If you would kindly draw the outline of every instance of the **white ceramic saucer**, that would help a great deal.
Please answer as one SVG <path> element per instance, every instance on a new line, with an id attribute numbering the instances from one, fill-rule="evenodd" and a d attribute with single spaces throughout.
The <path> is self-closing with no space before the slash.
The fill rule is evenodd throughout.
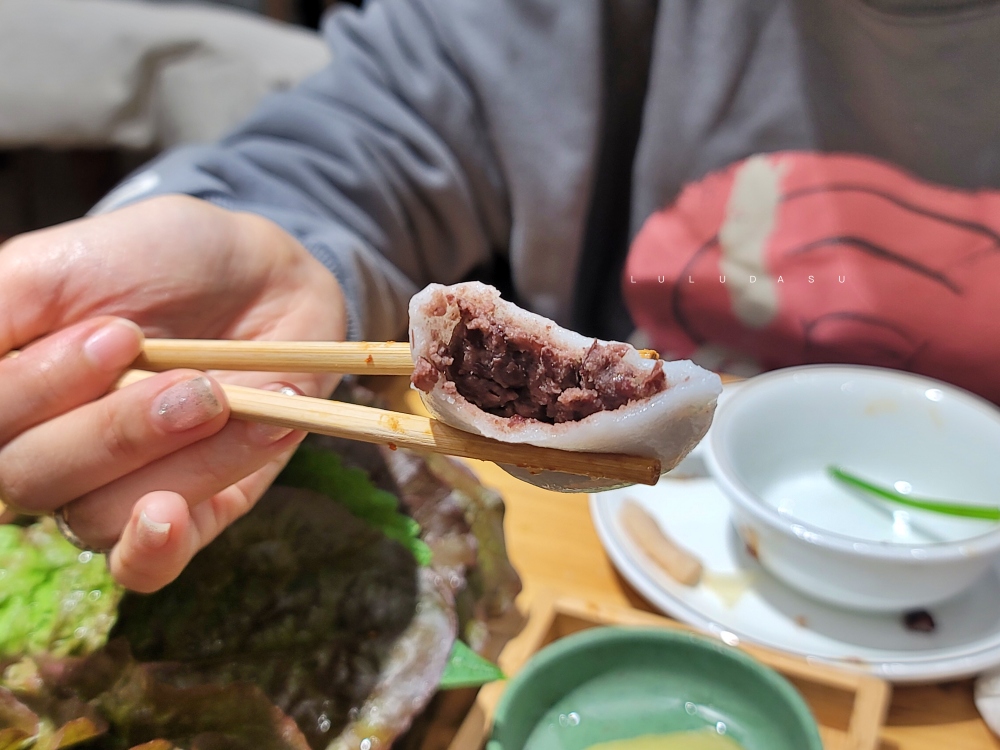
<path id="1" fill-rule="evenodd" d="M 729 642 L 740 639 L 844 667 L 867 671 L 894 682 L 932 682 L 969 676 L 1000 665 L 1000 566 L 992 569 L 964 593 L 930 610 L 937 627 L 930 634 L 908 630 L 898 615 L 866 614 L 832 607 L 804 597 L 769 575 L 748 553 L 729 521 L 729 503 L 710 478 L 663 478 L 656 487 L 636 486 L 590 496 L 591 515 L 606 552 L 622 575 L 654 605 L 675 618 L 718 635 Z M 698 556 L 707 571 L 701 584 L 693 588 L 681 585 L 662 572 L 625 534 L 617 519 L 622 502 L 631 497 L 658 520 L 664 530 Z M 679 469 L 699 471 L 700 456 L 698 448 Z"/>

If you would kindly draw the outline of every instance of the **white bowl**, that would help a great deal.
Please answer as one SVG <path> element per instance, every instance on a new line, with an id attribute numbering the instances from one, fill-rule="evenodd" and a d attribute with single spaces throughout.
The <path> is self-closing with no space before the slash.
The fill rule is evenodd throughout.
<path id="1" fill-rule="evenodd" d="M 969 587 L 1000 556 L 1000 524 L 909 509 L 839 485 L 826 471 L 832 464 L 872 482 L 920 497 L 996 506 L 1000 497 L 1000 410 L 985 400 L 942 382 L 892 370 L 856 366 L 818 365 L 779 370 L 748 380 L 717 410 L 706 455 L 712 474 L 731 502 L 736 530 L 764 567 L 788 585 L 814 598 L 843 607 L 872 611 L 897 611 L 929 607 Z"/>

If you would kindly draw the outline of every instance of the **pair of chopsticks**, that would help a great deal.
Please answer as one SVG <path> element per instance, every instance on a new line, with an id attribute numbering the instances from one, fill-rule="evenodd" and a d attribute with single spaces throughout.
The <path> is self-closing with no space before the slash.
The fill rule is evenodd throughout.
<path id="1" fill-rule="evenodd" d="M 468 433 L 429 418 L 336 401 L 303 396 L 292 396 L 264 390 L 222 383 L 233 417 L 331 436 L 518 466 L 533 471 L 547 470 L 648 485 L 656 484 L 662 470 L 658 459 L 607 453 L 581 453 L 503 442 Z M 383 375 L 411 375 L 413 367 L 408 343 L 389 342 L 278 342 L 147 339 L 135 365 L 114 385 L 117 390 L 151 376 L 156 372 L 179 368 L 240 371 L 295 372 Z M 645 349 L 642 356 L 657 358 L 656 353 Z M 17 350 L 2 358 L 18 356 Z"/>
<path id="2" fill-rule="evenodd" d="M 522 444 L 505 443 L 468 433 L 425 417 L 323 399 L 285 394 L 223 383 L 233 417 L 332 436 L 513 465 L 532 470 L 548 470 L 649 485 L 656 484 L 662 469 L 658 459 L 603 453 L 577 453 Z M 409 344 L 392 342 L 286 342 L 147 339 L 133 369 L 118 382 L 119 389 L 149 376 L 154 372 L 179 368 L 281 372 L 319 372 L 379 375 L 411 375 L 413 368 Z M 656 358 L 655 352 L 644 352 L 644 356 Z"/>

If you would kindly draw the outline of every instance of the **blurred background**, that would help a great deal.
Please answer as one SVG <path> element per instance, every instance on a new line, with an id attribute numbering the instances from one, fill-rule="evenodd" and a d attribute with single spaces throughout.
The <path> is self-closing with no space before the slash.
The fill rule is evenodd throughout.
<path id="1" fill-rule="evenodd" d="M 16 234 L 82 216 L 124 176 L 165 148 L 180 144 L 212 141 L 225 134 L 269 94 L 292 86 L 327 63 L 330 54 L 318 31 L 324 14 L 359 0 L 11 0 L 0 0 L 0 241 Z"/>

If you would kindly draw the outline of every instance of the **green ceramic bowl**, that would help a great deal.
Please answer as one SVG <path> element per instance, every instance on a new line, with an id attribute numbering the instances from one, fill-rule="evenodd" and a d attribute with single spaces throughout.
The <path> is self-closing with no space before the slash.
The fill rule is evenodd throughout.
<path id="1" fill-rule="evenodd" d="M 498 706 L 488 750 L 583 750 L 593 744 L 643 735 L 687 731 L 711 727 L 730 736 L 746 750 L 823 750 L 817 726 L 805 702 L 783 677 L 735 648 L 695 635 L 659 628 L 594 628 L 559 640 L 541 651 L 510 682 Z"/>

